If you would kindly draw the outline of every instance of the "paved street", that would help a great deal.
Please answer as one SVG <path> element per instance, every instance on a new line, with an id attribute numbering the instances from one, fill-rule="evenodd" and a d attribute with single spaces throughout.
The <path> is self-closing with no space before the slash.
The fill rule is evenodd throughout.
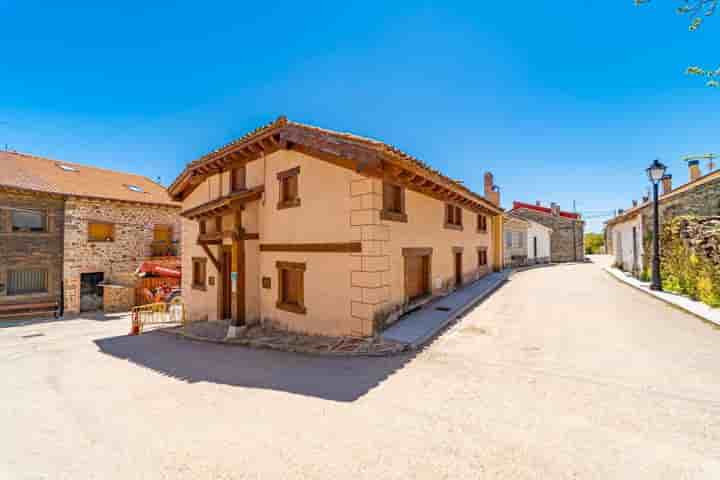
<path id="1" fill-rule="evenodd" d="M 332 359 L 182 341 L 158 333 L 128 338 L 127 319 L 103 320 L 83 319 L 0 329 L 0 378 L 4 379 L 0 407 L 0 479 L 82 479 L 387 478 L 601 478 L 720 478 L 720 330 L 611 279 L 597 263 L 553 266 L 521 272 L 426 349 L 412 356 L 372 359 Z"/>

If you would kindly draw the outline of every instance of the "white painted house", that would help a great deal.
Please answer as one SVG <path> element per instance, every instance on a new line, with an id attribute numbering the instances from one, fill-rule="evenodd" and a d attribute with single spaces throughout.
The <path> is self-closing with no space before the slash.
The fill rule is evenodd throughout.
<path id="1" fill-rule="evenodd" d="M 504 227 L 505 242 L 504 257 L 505 266 L 510 267 L 547 263 L 551 262 L 551 237 L 553 230 L 539 223 L 510 213 L 506 213 Z"/>
<path id="2" fill-rule="evenodd" d="M 530 265 L 534 264 L 547 263 L 551 262 L 551 241 L 552 229 L 534 221 L 526 219 L 529 224 L 527 234 L 527 263 Z"/>

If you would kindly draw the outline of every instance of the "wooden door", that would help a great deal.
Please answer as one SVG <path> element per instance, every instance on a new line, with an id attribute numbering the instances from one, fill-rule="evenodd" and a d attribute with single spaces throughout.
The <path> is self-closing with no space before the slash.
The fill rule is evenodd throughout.
<path id="1" fill-rule="evenodd" d="M 222 253 L 222 267 L 221 308 L 221 319 L 232 319 L 231 277 L 232 265 L 232 254 L 231 247 L 224 245 Z"/>
<path id="2" fill-rule="evenodd" d="M 411 301 L 428 294 L 429 256 L 409 256 L 405 258 L 405 272 L 406 294 L 407 298 Z"/>
<path id="3" fill-rule="evenodd" d="M 463 283 L 462 272 L 462 252 L 455 252 L 455 284 L 458 286 Z"/>

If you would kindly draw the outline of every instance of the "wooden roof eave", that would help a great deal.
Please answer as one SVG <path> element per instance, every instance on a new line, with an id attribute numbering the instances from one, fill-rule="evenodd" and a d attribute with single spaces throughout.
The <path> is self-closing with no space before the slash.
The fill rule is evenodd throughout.
<path id="1" fill-rule="evenodd" d="M 396 159 L 391 156 L 386 156 L 383 160 L 388 179 L 394 181 L 408 188 L 425 194 L 441 200 L 461 204 L 475 211 L 493 215 L 501 215 L 505 210 L 480 197 L 472 195 L 438 175 L 416 166 L 409 165 L 407 161 L 402 159 Z"/>
<path id="2" fill-rule="evenodd" d="M 197 220 L 203 218 L 208 218 L 220 215 L 242 208 L 247 203 L 260 199 L 264 191 L 264 186 L 255 187 L 255 188 L 221 197 L 184 211 L 179 214 L 183 217 L 192 220 Z"/>

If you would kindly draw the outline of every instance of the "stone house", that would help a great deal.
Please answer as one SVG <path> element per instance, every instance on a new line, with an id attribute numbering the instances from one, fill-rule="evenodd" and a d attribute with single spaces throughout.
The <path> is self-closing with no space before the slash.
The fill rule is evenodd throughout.
<path id="1" fill-rule="evenodd" d="M 616 265 L 636 275 L 648 274 L 651 262 L 654 215 L 652 199 L 645 195 L 640 202 L 633 200 L 631 208 L 626 210 L 620 209 L 615 217 L 605 223 L 606 252 L 614 256 Z M 685 215 L 693 215 L 701 217 L 720 216 L 720 170 L 715 169 L 703 175 L 698 160 L 690 160 L 688 164 L 688 182 L 673 189 L 671 175 L 667 174 L 661 183 L 661 190 L 659 198 L 660 225 L 676 216 Z"/>
<path id="2" fill-rule="evenodd" d="M 550 261 L 556 262 L 584 261 L 584 222 L 578 213 L 563 211 L 557 204 L 552 203 L 550 208 L 544 207 L 538 202 L 532 204 L 514 201 L 511 213 L 516 216 L 538 223 L 552 230 L 550 241 Z"/>
<path id="3" fill-rule="evenodd" d="M 183 271 L 183 293 L 191 319 L 230 319 L 229 336 L 236 336 L 244 325 L 259 323 L 292 331 L 333 336 L 371 336 L 404 312 L 502 267 L 502 211 L 492 175 L 486 173 L 484 196 L 474 192 L 393 146 L 371 139 L 305 125 L 280 118 L 190 163 L 168 189 L 174 200 L 183 202 Z"/>
<path id="4" fill-rule="evenodd" d="M 99 308 L 109 312 L 127 310 L 134 305 L 134 272 L 140 262 L 149 258 L 177 256 L 180 236 L 179 205 L 171 201 L 163 187 L 145 177 L 66 162 L 62 162 L 14 152 L 0 152 L 0 315 L 15 315 L 59 309 L 71 314 Z"/>

